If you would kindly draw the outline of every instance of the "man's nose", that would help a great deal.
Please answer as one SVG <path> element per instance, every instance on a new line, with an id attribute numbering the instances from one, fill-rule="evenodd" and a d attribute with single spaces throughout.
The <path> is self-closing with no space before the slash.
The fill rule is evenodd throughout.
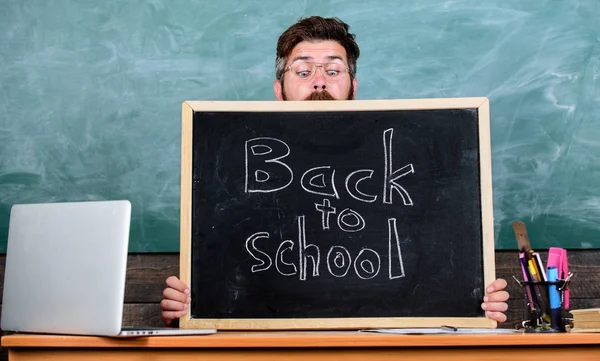
<path id="1" fill-rule="evenodd" d="M 326 89 L 326 82 L 323 73 L 320 68 L 316 68 L 318 69 L 315 69 L 315 74 L 313 80 L 313 86 L 315 91 L 322 91 Z"/>

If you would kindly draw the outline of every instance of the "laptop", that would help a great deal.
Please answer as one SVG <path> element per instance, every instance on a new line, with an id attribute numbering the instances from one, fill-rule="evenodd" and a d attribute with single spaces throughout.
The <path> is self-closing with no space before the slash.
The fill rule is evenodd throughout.
<path id="1" fill-rule="evenodd" d="M 95 201 L 13 205 L 11 209 L 6 257 L 4 287 L 0 328 L 5 331 L 59 334 L 88 335 L 123 337 L 158 335 L 195 335 L 216 333 L 215 329 L 186 329 L 162 327 L 123 327 L 122 322 L 131 213 L 131 203 L 126 200 Z"/>

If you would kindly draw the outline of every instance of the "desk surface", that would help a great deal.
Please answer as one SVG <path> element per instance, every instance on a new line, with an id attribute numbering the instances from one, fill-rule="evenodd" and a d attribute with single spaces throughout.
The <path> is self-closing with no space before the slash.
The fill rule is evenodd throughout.
<path id="1" fill-rule="evenodd" d="M 140 347 L 171 348 L 278 348 L 361 347 L 423 347 L 482 346 L 531 346 L 532 344 L 540 346 L 581 345 L 591 345 L 600 346 L 600 334 L 572 334 L 568 333 L 554 334 L 540 334 L 436 335 L 401 335 L 343 331 L 272 332 L 243 332 L 223 331 L 213 335 L 173 336 L 155 336 L 132 338 L 120 338 L 85 336 L 16 334 L 2 336 L 2 347 L 12 348 L 31 347 L 37 348 L 44 347 L 54 348 L 62 347 L 111 348 L 125 347 L 130 348 Z"/>

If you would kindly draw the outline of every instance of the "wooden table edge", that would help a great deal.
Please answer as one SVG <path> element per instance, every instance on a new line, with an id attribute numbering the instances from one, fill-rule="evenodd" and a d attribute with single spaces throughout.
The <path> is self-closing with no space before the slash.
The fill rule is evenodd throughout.
<path id="1" fill-rule="evenodd" d="M 7 348 L 67 347 L 100 348 L 141 348 L 145 347 L 158 348 L 278 348 L 341 347 L 452 347 L 521 346 L 600 345 L 600 333 L 527 334 L 447 335 L 401 335 L 360 332 L 318 332 L 244 332 L 222 331 L 212 335 L 174 336 L 156 336 L 129 338 L 121 338 L 94 336 L 53 335 L 35 334 L 11 334 L 2 336 L 1 345 Z"/>

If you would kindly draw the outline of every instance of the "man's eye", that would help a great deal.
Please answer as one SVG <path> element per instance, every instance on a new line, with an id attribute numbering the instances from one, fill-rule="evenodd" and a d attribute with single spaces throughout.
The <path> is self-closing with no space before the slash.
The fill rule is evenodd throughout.
<path id="1" fill-rule="evenodd" d="M 306 70 L 304 71 L 298 71 L 297 74 L 299 77 L 305 78 L 303 77 L 308 77 L 310 75 L 310 71 Z"/>
<path id="2" fill-rule="evenodd" d="M 339 75 L 340 71 L 339 73 L 339 70 L 327 70 L 328 75 L 331 76 L 335 76 Z"/>

